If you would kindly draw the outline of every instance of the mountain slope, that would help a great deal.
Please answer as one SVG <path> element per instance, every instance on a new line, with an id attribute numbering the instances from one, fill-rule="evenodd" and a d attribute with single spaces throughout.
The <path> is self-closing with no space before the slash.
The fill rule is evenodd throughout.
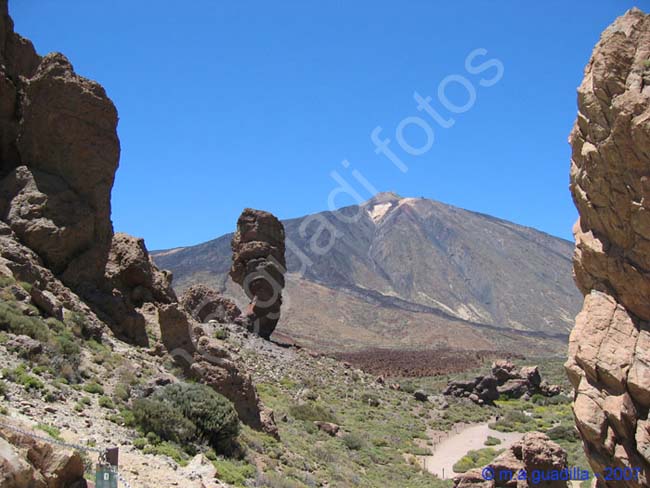
<path id="1" fill-rule="evenodd" d="M 400 345 L 408 346 L 455 345 L 472 348 L 516 345 L 526 338 L 533 343 L 540 337 L 565 339 L 579 306 L 580 296 L 572 280 L 571 265 L 572 243 L 529 228 L 427 199 L 403 198 L 391 193 L 382 193 L 360 206 L 347 207 L 337 213 L 325 212 L 286 221 L 288 281 L 283 317 L 278 330 L 328 348 Z M 231 257 L 230 234 L 200 245 L 152 253 L 157 264 L 174 272 L 177 291 L 197 282 L 208 284 L 241 301 L 244 295 L 228 279 Z"/>

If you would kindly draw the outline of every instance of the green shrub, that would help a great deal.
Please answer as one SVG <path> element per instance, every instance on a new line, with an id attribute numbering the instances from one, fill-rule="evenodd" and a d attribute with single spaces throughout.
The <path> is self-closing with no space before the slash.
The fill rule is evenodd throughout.
<path id="1" fill-rule="evenodd" d="M 115 386 L 113 394 L 114 398 L 119 401 L 124 402 L 128 401 L 131 395 L 130 388 L 126 385 L 120 384 Z"/>
<path id="2" fill-rule="evenodd" d="M 359 450 L 363 448 L 365 444 L 364 440 L 360 437 L 356 435 L 351 433 L 347 433 L 342 436 L 341 440 L 346 447 L 351 450 Z"/>
<path id="3" fill-rule="evenodd" d="M 154 446 L 146 446 L 143 451 L 146 454 L 162 455 L 167 456 L 174 460 L 177 463 L 182 466 L 187 465 L 188 457 L 177 445 L 168 442 L 164 442 Z"/>
<path id="4" fill-rule="evenodd" d="M 546 433 L 550 439 L 555 441 L 559 440 L 574 441 L 578 441 L 579 437 L 573 425 L 559 425 L 549 429 Z"/>
<path id="5" fill-rule="evenodd" d="M 9 276 L 4 275 L 0 275 L 0 288 L 4 288 L 9 286 L 15 283 L 15 279 Z"/>
<path id="6" fill-rule="evenodd" d="M 103 395 L 104 394 L 104 390 L 102 386 L 95 382 L 91 382 L 84 385 L 83 388 L 84 391 L 91 394 Z"/>
<path id="7" fill-rule="evenodd" d="M 196 435 L 196 426 L 189 420 L 175 407 L 169 403 L 154 399 L 139 399 L 134 402 L 133 408 L 133 412 L 136 423 L 142 430 L 145 434 L 152 433 L 165 440 L 182 444 L 192 442 Z"/>
<path id="8" fill-rule="evenodd" d="M 49 336 L 49 329 L 43 320 L 39 317 L 30 317 L 23 315 L 21 311 L 16 308 L 12 307 L 10 303 L 4 302 L 0 302 L 0 330 L 7 330 L 17 335 L 26 335 L 42 342 L 46 342 Z"/>
<path id="9" fill-rule="evenodd" d="M 7 386 L 5 382 L 1 380 L 0 381 L 0 397 L 6 397 L 7 393 Z"/>
<path id="10" fill-rule="evenodd" d="M 361 397 L 362 404 L 363 403 L 373 407 L 376 407 L 380 405 L 380 401 L 376 394 L 370 393 L 363 393 Z"/>
<path id="11" fill-rule="evenodd" d="M 504 450 L 496 450 L 492 448 L 485 448 L 478 450 L 471 450 L 453 466 L 453 471 L 457 473 L 463 473 L 471 469 L 481 467 L 486 465 L 493 461 L 496 456 L 500 454 Z"/>
<path id="12" fill-rule="evenodd" d="M 37 424 L 35 428 L 43 431 L 47 433 L 53 438 L 59 440 L 61 439 L 60 435 L 60 431 L 57 427 L 45 424 L 41 423 Z"/>
<path id="13" fill-rule="evenodd" d="M 75 336 L 80 337 L 86 338 L 90 336 L 89 326 L 88 322 L 86 318 L 83 314 L 76 312 L 67 312 L 64 320 Z"/>
<path id="14" fill-rule="evenodd" d="M 219 459 L 213 462 L 219 474 L 219 479 L 227 483 L 237 486 L 243 486 L 246 481 L 254 477 L 256 473 L 254 466 L 244 461 L 238 461 L 223 459 Z"/>
<path id="15" fill-rule="evenodd" d="M 501 444 L 502 441 L 501 440 L 497 438 L 492 436 L 488 436 L 488 437 L 484 443 L 484 445 L 489 446 L 493 446 Z"/>
<path id="16" fill-rule="evenodd" d="M 239 433 L 239 418 L 231 402 L 208 386 L 200 384 L 175 383 L 164 387 L 154 394 L 155 398 L 173 405 L 191 422 L 195 425 L 200 438 L 216 449 L 227 449 L 232 441 Z"/>
<path id="17" fill-rule="evenodd" d="M 146 446 L 148 442 L 146 438 L 145 438 L 139 437 L 141 438 L 136 438 L 133 442 L 133 446 L 140 450 L 144 449 Z"/>
<path id="18" fill-rule="evenodd" d="M 214 334 L 214 337 L 217 339 L 221 340 L 225 340 L 228 338 L 229 334 L 227 329 L 217 329 Z"/>
<path id="19" fill-rule="evenodd" d="M 115 406 L 111 398 L 106 396 L 103 396 L 99 398 L 98 403 L 100 407 L 108 409 L 112 409 L 111 410 L 115 408 Z"/>
<path id="20" fill-rule="evenodd" d="M 316 403 L 312 402 L 289 406 L 289 414 L 298 420 L 319 421 L 338 423 L 336 418 L 332 412 L 321 405 Z"/>
<path id="21" fill-rule="evenodd" d="M 24 364 L 21 364 L 12 370 L 6 369 L 2 371 L 4 377 L 13 382 L 22 385 L 27 391 L 34 390 L 40 390 L 44 388 L 44 384 L 36 377 L 29 374 Z"/>

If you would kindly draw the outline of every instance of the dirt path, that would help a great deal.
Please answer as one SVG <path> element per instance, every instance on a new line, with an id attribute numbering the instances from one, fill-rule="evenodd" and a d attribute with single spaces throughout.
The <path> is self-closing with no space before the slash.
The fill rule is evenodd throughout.
<path id="1" fill-rule="evenodd" d="M 428 471 L 443 479 L 453 478 L 455 474 L 452 468 L 454 464 L 470 450 L 477 450 L 485 447 L 484 442 L 490 436 L 500 439 L 501 443 L 493 448 L 502 449 L 510 447 L 513 443 L 522 438 L 524 434 L 516 432 L 510 433 L 499 432 L 489 428 L 487 423 L 466 426 L 446 437 L 432 436 L 434 441 L 433 454 L 429 456 L 418 456 L 421 465 Z"/>

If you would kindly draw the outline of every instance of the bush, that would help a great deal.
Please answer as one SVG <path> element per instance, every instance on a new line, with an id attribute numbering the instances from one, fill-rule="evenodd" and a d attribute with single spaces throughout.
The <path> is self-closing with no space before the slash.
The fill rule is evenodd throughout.
<path id="1" fill-rule="evenodd" d="M 214 337 L 217 339 L 222 340 L 226 340 L 227 339 L 229 335 L 228 330 L 224 329 L 217 329 L 214 334 Z"/>
<path id="2" fill-rule="evenodd" d="M 361 399 L 362 403 L 366 404 L 372 407 L 377 407 L 380 405 L 380 401 L 376 394 L 370 393 L 366 393 L 362 394 Z"/>
<path id="3" fill-rule="evenodd" d="M 572 425 L 559 425 L 554 427 L 553 427 L 546 432 L 549 438 L 555 441 L 559 440 L 574 441 L 578 441 L 579 437 L 575 429 Z"/>
<path id="4" fill-rule="evenodd" d="M 61 439 L 60 434 L 60 430 L 54 426 L 47 425 L 45 424 L 39 424 L 41 423 L 37 424 L 35 428 L 43 431 L 47 433 L 53 438 L 59 440 Z"/>
<path id="5" fill-rule="evenodd" d="M 478 450 L 471 450 L 453 466 L 453 471 L 457 473 L 463 473 L 471 469 L 481 467 L 486 465 L 493 461 L 495 457 L 504 450 L 496 450 L 492 448 L 485 448 Z"/>
<path id="6" fill-rule="evenodd" d="M 484 445 L 489 446 L 493 446 L 501 444 L 501 440 L 492 436 L 488 436 L 488 437 L 484 443 Z"/>
<path id="7" fill-rule="evenodd" d="M 22 385 L 27 391 L 34 390 L 40 390 L 44 388 L 44 384 L 36 377 L 29 374 L 24 364 L 22 364 L 11 370 L 5 368 L 2 372 L 4 377 L 13 382 Z"/>
<path id="8" fill-rule="evenodd" d="M 91 382 L 83 386 L 83 390 L 88 393 L 93 394 L 103 395 L 104 394 L 104 390 L 102 386 L 95 382 Z"/>
<path id="9" fill-rule="evenodd" d="M 255 467 L 244 461 L 236 461 L 223 459 L 219 459 L 213 462 L 219 474 L 219 479 L 227 483 L 237 486 L 242 486 L 249 479 L 253 478 L 256 472 Z"/>
<path id="10" fill-rule="evenodd" d="M 363 448 L 365 444 L 362 438 L 352 433 L 348 433 L 343 435 L 341 439 L 343 443 L 348 449 L 353 450 L 359 450 Z"/>
<path id="11" fill-rule="evenodd" d="M 334 423 L 338 423 L 336 418 L 331 411 L 316 403 L 305 403 L 303 404 L 293 405 L 289 407 L 289 412 L 294 418 L 298 420 L 317 421 L 321 421 Z"/>
<path id="12" fill-rule="evenodd" d="M 136 424 L 139 425 L 143 432 L 147 434 L 152 433 L 165 440 L 182 444 L 190 442 L 194 440 L 196 433 L 196 426 L 190 421 L 176 408 L 168 403 L 152 399 L 139 399 L 134 402 L 133 411 Z"/>
<path id="13" fill-rule="evenodd" d="M 227 449 L 233 440 L 239 433 L 239 418 L 231 402 L 208 386 L 201 384 L 191 384 L 177 383 L 165 386 L 155 394 L 156 398 L 171 404 L 176 408 L 190 421 L 195 425 L 200 438 L 216 449 Z"/>
<path id="14" fill-rule="evenodd" d="M 0 302 L 0 329 L 9 331 L 17 335 L 26 335 L 32 338 L 43 342 L 47 341 L 49 334 L 49 329 L 42 319 L 35 317 L 29 317 L 24 315 L 17 309 L 11 306 L 11 304 L 6 302 Z"/>
<path id="15" fill-rule="evenodd" d="M 106 396 L 103 396 L 99 398 L 98 403 L 100 407 L 108 409 L 112 409 L 111 410 L 115 408 L 115 406 L 111 398 Z"/>

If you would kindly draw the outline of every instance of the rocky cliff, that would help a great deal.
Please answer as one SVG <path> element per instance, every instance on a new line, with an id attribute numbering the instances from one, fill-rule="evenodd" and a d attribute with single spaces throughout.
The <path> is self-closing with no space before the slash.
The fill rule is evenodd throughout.
<path id="1" fill-rule="evenodd" d="M 40 57 L 30 42 L 14 32 L 6 0 L 0 0 L 0 277 L 6 282 L 24 282 L 31 292 L 27 296 L 15 285 L 16 298 L 27 314 L 31 305 L 37 307 L 44 318 L 67 319 L 71 313 L 79 313 L 85 325 L 78 335 L 100 337 L 106 333 L 138 346 L 148 346 L 153 339 L 175 346 L 174 334 L 186 334 L 197 325 L 182 309 L 171 286 L 172 274 L 157 269 L 150 257 L 143 240 L 112 231 L 110 197 L 120 153 L 117 131 L 117 111 L 103 88 L 97 83 L 77 75 L 64 55 L 56 53 Z M 206 372 L 197 376 L 235 401 L 244 422 L 274 431 L 271 413 L 263 409 L 251 380 L 226 351 L 210 351 L 224 361 L 212 366 L 206 358 L 194 359 Z"/>
<path id="2" fill-rule="evenodd" d="M 613 23 L 602 35 L 585 70 L 584 79 L 578 90 L 578 117 L 570 136 L 572 148 L 571 189 L 580 217 L 574 228 L 576 247 L 574 259 L 575 279 L 586 299 L 570 338 L 569 359 L 565 366 L 576 392 L 574 408 L 576 423 L 593 469 L 602 473 L 605 467 L 641 468 L 639 480 L 600 482 L 601 486 L 624 487 L 648 486 L 650 482 L 650 423 L 648 419 L 650 402 L 650 218 L 650 17 L 633 8 Z"/>

